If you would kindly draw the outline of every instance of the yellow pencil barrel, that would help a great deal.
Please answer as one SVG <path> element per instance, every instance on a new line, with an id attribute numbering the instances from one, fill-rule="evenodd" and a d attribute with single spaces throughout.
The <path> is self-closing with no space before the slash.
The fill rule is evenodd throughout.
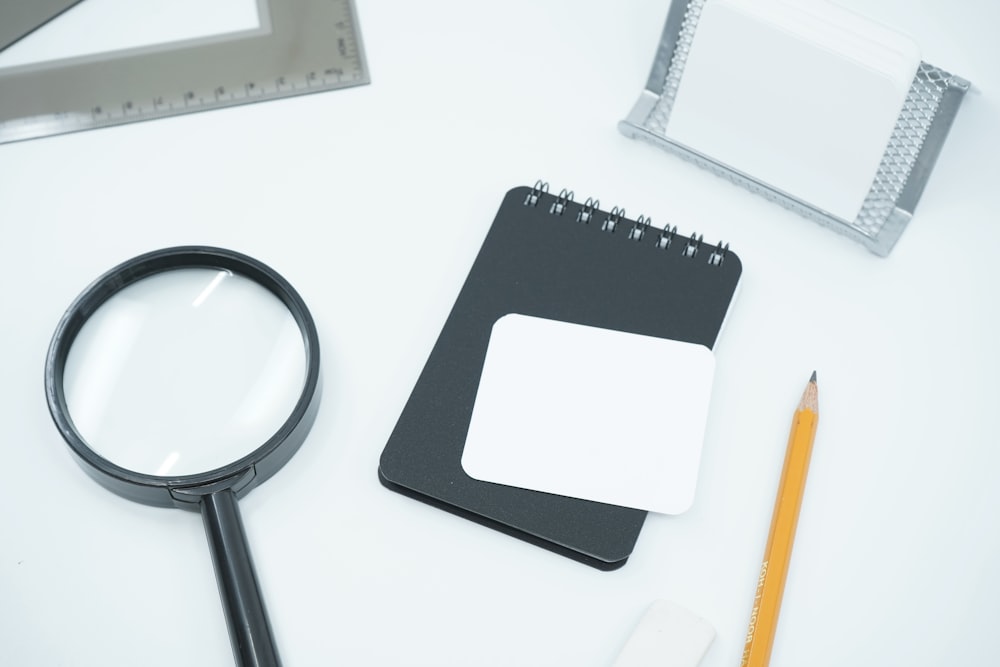
<path id="1" fill-rule="evenodd" d="M 794 417 L 789 437 L 769 534 L 759 575 L 743 652 L 741 658 L 741 667 L 766 667 L 769 663 L 799 515 L 818 421 L 818 404 L 815 378 L 808 385 Z"/>

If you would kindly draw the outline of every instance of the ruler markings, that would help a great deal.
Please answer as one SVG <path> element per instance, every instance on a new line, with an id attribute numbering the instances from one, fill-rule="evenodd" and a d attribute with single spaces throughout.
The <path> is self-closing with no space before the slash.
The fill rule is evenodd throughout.
<path id="1" fill-rule="evenodd" d="M 262 29 L 111 54 L 72 59 L 0 71 L 0 143 L 9 142 L 274 99 L 368 83 L 368 76 L 353 0 L 257 0 Z M 134 71 L 142 71 L 148 76 L 136 79 Z M 49 107 L 33 103 L 44 99 Z"/>

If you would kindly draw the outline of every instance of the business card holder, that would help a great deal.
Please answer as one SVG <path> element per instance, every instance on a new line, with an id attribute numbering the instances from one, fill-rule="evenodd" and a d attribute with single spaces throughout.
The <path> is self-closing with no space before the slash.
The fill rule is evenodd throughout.
<path id="1" fill-rule="evenodd" d="M 771 186 L 761 180 L 672 140 L 665 132 L 705 0 L 675 0 L 671 5 L 647 83 L 628 116 L 617 125 L 624 136 L 647 141 L 713 172 L 764 197 L 861 243 L 876 255 L 887 256 L 911 219 L 964 96 L 970 87 L 969 81 L 921 61 L 861 210 L 854 220 L 842 219 L 810 203 Z"/>

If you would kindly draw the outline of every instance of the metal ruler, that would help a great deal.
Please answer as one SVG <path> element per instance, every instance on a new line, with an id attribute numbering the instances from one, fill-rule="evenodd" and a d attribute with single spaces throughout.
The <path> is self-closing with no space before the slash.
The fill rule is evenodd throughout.
<path id="1" fill-rule="evenodd" d="M 364 84 L 370 82 L 353 0 L 257 0 L 260 25 L 257 29 L 126 50 L 21 66 L 0 70 L 0 143 L 10 142 L 158 118 Z"/>
<path id="2" fill-rule="evenodd" d="M 79 2 L 81 0 L 32 0 L 28 2 L 21 0 L 0 0 L 0 51 L 17 41 Z"/>

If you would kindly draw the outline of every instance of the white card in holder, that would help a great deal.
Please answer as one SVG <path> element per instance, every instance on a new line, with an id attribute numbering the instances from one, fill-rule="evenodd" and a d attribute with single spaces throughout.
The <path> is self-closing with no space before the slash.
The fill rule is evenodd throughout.
<path id="1" fill-rule="evenodd" d="M 887 256 L 911 217 L 969 83 L 920 60 L 915 43 L 908 37 L 824 0 L 792 3 L 788 0 L 674 0 L 646 87 L 619 129 L 628 137 L 647 140 L 860 242 L 878 255 Z"/>

